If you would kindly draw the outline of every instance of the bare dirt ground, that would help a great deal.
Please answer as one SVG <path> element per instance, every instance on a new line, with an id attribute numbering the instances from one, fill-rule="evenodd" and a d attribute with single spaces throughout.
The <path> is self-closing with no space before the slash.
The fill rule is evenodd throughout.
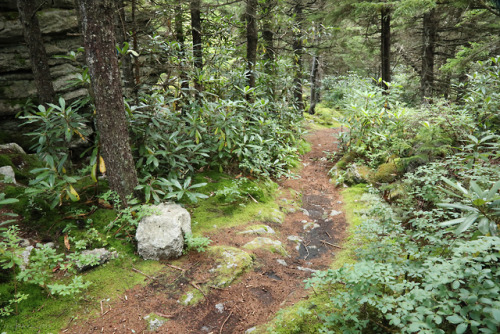
<path id="1" fill-rule="evenodd" d="M 241 276 L 235 283 L 224 289 L 212 287 L 201 302 L 194 306 L 183 306 L 178 301 L 182 293 L 189 289 L 201 287 L 208 279 L 208 270 L 213 263 L 203 253 L 190 255 L 182 267 L 165 266 L 164 273 L 150 278 L 147 286 L 134 288 L 115 301 L 103 304 L 100 316 L 76 323 L 61 332 L 68 333 L 137 333 L 148 332 L 145 316 L 153 313 L 169 319 L 154 333 L 243 333 L 250 328 L 269 321 L 278 310 L 294 304 L 308 295 L 303 282 L 315 270 L 326 269 L 333 260 L 345 233 L 345 219 L 339 192 L 329 181 L 327 173 L 332 164 L 325 157 L 337 149 L 334 129 L 313 131 L 307 138 L 313 149 L 303 157 L 300 178 L 281 180 L 279 184 L 283 194 L 278 200 L 280 204 L 292 201 L 301 194 L 302 208 L 287 214 L 283 224 L 267 223 L 277 232 L 272 239 L 280 239 L 290 255 L 287 259 L 280 255 L 261 250 L 254 251 L 255 259 L 252 269 Z M 236 234 L 238 228 L 230 228 L 211 235 L 212 245 L 223 245 L 240 247 L 256 236 Z M 301 242 L 289 241 L 288 236 L 301 236 Z M 284 260 L 286 264 L 280 263 L 276 260 Z M 309 228 L 304 228 L 309 223 Z"/>

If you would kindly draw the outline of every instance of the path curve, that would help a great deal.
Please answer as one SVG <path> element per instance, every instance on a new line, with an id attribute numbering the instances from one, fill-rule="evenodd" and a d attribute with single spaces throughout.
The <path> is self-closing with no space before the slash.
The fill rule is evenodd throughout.
<path id="1" fill-rule="evenodd" d="M 337 149 L 335 134 L 337 129 L 324 129 L 311 132 L 307 137 L 313 149 L 302 158 L 303 167 L 300 172 L 300 178 L 283 180 L 279 182 L 282 195 L 278 200 L 283 207 L 301 197 L 303 206 L 294 210 L 289 209 L 283 224 L 268 223 L 277 233 L 272 237 L 281 241 L 291 256 L 285 257 L 262 250 L 254 250 L 254 263 L 252 269 L 243 275 L 237 282 L 224 289 L 212 288 L 202 302 L 194 306 L 183 306 L 178 303 L 179 291 L 198 286 L 207 281 L 207 271 L 210 266 L 204 253 L 190 255 L 187 267 L 182 270 L 166 266 L 165 273 L 157 277 L 144 287 L 136 287 L 105 308 L 102 315 L 66 329 L 64 333 L 219 333 L 244 333 L 249 329 L 269 321 L 277 311 L 307 297 L 308 292 L 304 290 L 303 280 L 309 277 L 313 271 L 327 269 L 332 262 L 345 233 L 345 222 L 340 193 L 329 181 L 327 173 L 332 166 L 326 157 Z M 230 228 L 210 237 L 217 244 L 241 247 L 250 237 L 237 234 L 238 228 Z M 155 331 L 147 331 L 145 316 L 152 313 L 170 319 Z"/>

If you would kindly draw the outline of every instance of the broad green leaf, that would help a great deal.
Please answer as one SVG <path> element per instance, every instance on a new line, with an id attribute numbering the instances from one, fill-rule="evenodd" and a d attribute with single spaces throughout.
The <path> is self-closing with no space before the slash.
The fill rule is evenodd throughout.
<path id="1" fill-rule="evenodd" d="M 461 204 L 442 203 L 438 203 L 437 205 L 441 207 L 449 208 L 458 209 L 469 211 L 477 212 L 479 210 L 473 207 Z"/>
<path id="2" fill-rule="evenodd" d="M 461 323 L 461 324 L 457 326 L 456 330 L 456 334 L 462 334 L 467 330 L 468 326 L 468 324 L 466 323 Z"/>
<path id="3" fill-rule="evenodd" d="M 459 226 L 455 232 L 455 233 L 459 234 L 467 230 L 476 220 L 479 216 L 479 214 L 478 213 L 474 213 L 466 217 L 466 218 L 463 223 Z"/>
<path id="4" fill-rule="evenodd" d="M 6 198 L 8 199 L 4 199 L 0 200 L 0 205 L 12 204 L 15 203 L 19 202 L 19 200 L 14 198 Z"/>
<path id="5" fill-rule="evenodd" d="M 492 315 L 495 320 L 499 323 L 500 323 L 500 309 L 492 309 Z"/>
<path id="6" fill-rule="evenodd" d="M 464 319 L 458 315 L 457 314 L 453 314 L 453 315 L 447 317 L 446 319 L 451 323 L 455 324 L 459 324 L 464 322 Z"/>

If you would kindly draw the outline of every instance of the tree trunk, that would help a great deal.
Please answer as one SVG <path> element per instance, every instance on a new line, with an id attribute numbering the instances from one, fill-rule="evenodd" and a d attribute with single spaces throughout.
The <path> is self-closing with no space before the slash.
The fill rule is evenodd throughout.
<path id="1" fill-rule="evenodd" d="M 391 44 L 391 17 L 390 8 L 384 7 L 381 11 L 381 73 L 382 81 L 387 83 L 391 82 L 390 54 Z M 383 82 L 382 87 L 387 90 L 390 87 Z"/>
<path id="2" fill-rule="evenodd" d="M 101 151 L 106 165 L 109 183 L 111 190 L 116 191 L 125 204 L 127 195 L 132 194 L 138 182 L 131 151 L 119 72 L 115 43 L 114 29 L 112 24 L 115 5 L 113 0 L 77 0 L 78 8 L 82 22 L 82 31 L 84 40 L 85 54 L 89 72 L 96 111 L 97 127 L 99 131 Z"/>
<path id="3" fill-rule="evenodd" d="M 256 14 L 257 12 L 257 0 L 247 0 L 246 10 L 246 14 L 247 50 L 247 71 L 246 75 L 248 86 L 251 88 L 255 88 L 256 84 L 255 69 L 257 58 L 257 49 L 258 35 Z M 250 94 L 246 94 L 245 98 L 250 101 L 252 100 Z"/>
<path id="4" fill-rule="evenodd" d="M 175 9 L 175 31 L 176 39 L 179 45 L 179 50 L 181 66 L 179 70 L 180 75 L 179 75 L 181 90 L 181 94 L 188 94 L 189 90 L 189 83 L 186 71 L 185 70 L 182 65 L 186 62 L 185 56 L 186 58 L 185 47 L 185 39 L 183 27 L 183 14 L 182 5 L 178 4 Z"/>
<path id="5" fill-rule="evenodd" d="M 309 114 L 315 114 L 315 109 L 317 102 L 318 104 L 319 96 L 318 76 L 319 70 L 319 57 L 315 54 L 312 59 L 312 66 L 310 78 L 311 86 Z"/>
<path id="6" fill-rule="evenodd" d="M 437 30 L 437 23 L 435 19 L 435 10 L 433 9 L 423 15 L 423 44 L 421 76 L 421 93 L 422 101 L 433 96 L 434 86 L 434 64 L 435 46 Z"/>
<path id="7" fill-rule="evenodd" d="M 191 22 L 192 31 L 193 47 L 193 51 L 194 65 L 196 73 L 196 77 L 194 79 L 195 93 L 198 98 L 203 88 L 199 78 L 201 75 L 203 68 L 202 48 L 201 19 L 201 0 L 190 0 Z"/>
<path id="8" fill-rule="evenodd" d="M 119 47 L 123 48 L 125 42 L 129 43 L 127 36 L 128 27 L 126 23 L 125 12 L 125 5 L 123 0 L 116 1 L 115 24 L 116 37 Z M 123 85 L 125 89 L 125 96 L 131 97 L 135 90 L 135 84 L 132 61 L 129 54 L 121 54 L 121 67 L 122 71 Z"/>
<path id="9" fill-rule="evenodd" d="M 294 8 L 296 31 L 294 35 L 293 52 L 294 50 L 294 67 L 295 71 L 294 76 L 294 87 L 293 92 L 294 102 L 295 106 L 301 114 L 304 110 L 303 93 L 302 80 L 303 82 L 302 73 L 303 42 L 302 28 L 303 24 L 303 0 L 296 0 Z"/>
<path id="10" fill-rule="evenodd" d="M 139 53 L 138 43 L 137 30 L 136 14 L 137 10 L 137 5 L 136 0 L 131 0 L 131 6 L 132 32 L 133 46 L 133 50 Z M 135 80 L 134 93 L 137 101 L 138 96 L 138 92 L 140 84 L 140 65 L 138 57 L 134 57 L 134 72 Z"/>
<path id="11" fill-rule="evenodd" d="M 25 40 L 28 48 L 30 61 L 38 96 L 38 102 L 41 104 L 54 103 L 56 99 L 50 72 L 47 55 L 45 49 L 39 24 L 36 14 L 39 4 L 33 0 L 18 0 L 17 4 L 20 16 L 20 20 L 23 26 Z"/>
<path id="12" fill-rule="evenodd" d="M 264 67 L 265 73 L 268 75 L 269 79 L 266 85 L 266 89 L 268 90 L 271 100 L 275 100 L 275 89 L 274 85 L 275 69 L 275 57 L 274 38 L 274 34 L 271 21 L 273 17 L 272 12 L 273 7 L 274 8 L 275 4 L 274 0 L 265 0 L 262 13 L 263 18 L 262 29 L 262 37 L 264 49 L 264 53 L 263 58 L 265 62 Z"/>

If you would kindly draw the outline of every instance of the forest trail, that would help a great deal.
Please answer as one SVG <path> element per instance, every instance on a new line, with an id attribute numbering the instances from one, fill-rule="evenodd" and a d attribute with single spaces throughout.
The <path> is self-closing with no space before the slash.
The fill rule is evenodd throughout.
<path id="1" fill-rule="evenodd" d="M 179 303 L 181 296 L 194 288 L 198 290 L 208 282 L 213 262 L 205 253 L 193 253 L 172 265 L 172 261 L 164 261 L 165 269 L 155 277 L 148 277 L 148 285 L 130 290 L 115 301 L 105 301 L 100 305 L 99 315 L 85 321 L 75 321 L 63 333 L 141 333 L 145 332 L 168 333 L 251 333 L 254 327 L 269 321 L 278 310 L 289 306 L 307 297 L 309 292 L 305 290 L 303 281 L 309 277 L 313 271 L 327 269 L 340 249 L 339 244 L 343 241 L 346 225 L 339 191 L 330 183 L 327 173 L 331 165 L 327 155 L 337 149 L 335 134 L 339 129 L 313 130 L 307 137 L 313 149 L 303 157 L 300 178 L 281 180 L 278 200 L 281 207 L 288 203 L 301 200 L 302 206 L 288 210 L 283 223 L 263 222 L 277 232 L 269 238 L 280 240 L 288 253 L 288 257 L 261 249 L 254 250 L 252 267 L 225 289 L 209 285 L 201 301 L 194 306 L 185 306 Z M 219 230 L 210 236 L 212 244 L 240 248 L 256 236 L 238 234 L 242 226 Z M 158 329 L 150 331 L 144 318 L 152 314 L 167 320 Z"/>

